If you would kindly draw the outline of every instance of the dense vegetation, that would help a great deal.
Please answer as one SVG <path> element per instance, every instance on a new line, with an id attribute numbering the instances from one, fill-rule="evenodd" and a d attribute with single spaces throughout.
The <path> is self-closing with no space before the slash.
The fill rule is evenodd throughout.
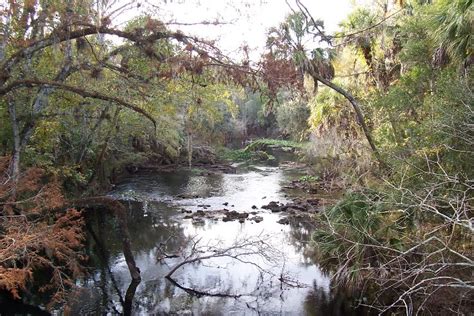
<path id="1" fill-rule="evenodd" d="M 324 265 L 342 285 L 365 290 L 361 303 L 381 312 L 431 313 L 435 314 L 466 313 L 473 308 L 473 185 L 474 95 L 472 88 L 474 9 L 472 0 L 398 1 L 374 0 L 370 6 L 358 8 L 346 18 L 337 34 L 326 34 L 323 22 L 316 20 L 299 0 L 286 20 L 269 31 L 266 51 L 254 66 L 247 60 L 236 62 L 223 55 L 212 43 L 170 28 L 153 15 L 135 18 L 119 29 L 114 22 L 115 13 L 106 4 L 93 6 L 93 1 L 24 1 L 10 1 L 0 8 L 1 33 L 0 58 L 0 288 L 17 298 L 40 270 L 50 273 L 52 278 L 37 288 L 52 294 L 52 303 L 59 303 L 82 271 L 84 217 L 75 206 L 88 205 L 86 199 L 105 191 L 121 174 L 143 165 L 186 165 L 209 160 L 210 152 L 222 147 L 245 148 L 237 151 L 222 150 L 228 159 L 250 160 L 252 151 L 271 144 L 304 150 L 307 162 L 315 162 L 316 172 L 330 176 L 346 193 L 339 203 L 322 213 L 313 240 Z M 248 140 L 268 137 L 280 141 L 262 140 L 248 144 Z M 311 177 L 314 182 L 328 177 Z"/>

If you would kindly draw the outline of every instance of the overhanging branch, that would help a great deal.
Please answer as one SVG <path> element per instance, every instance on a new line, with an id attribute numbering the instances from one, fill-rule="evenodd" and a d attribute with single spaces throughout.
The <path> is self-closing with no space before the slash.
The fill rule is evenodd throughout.
<path id="1" fill-rule="evenodd" d="M 38 86 L 45 87 L 49 87 L 63 90 L 71 92 L 79 95 L 86 98 L 92 98 L 112 102 L 129 109 L 144 116 L 150 120 L 153 124 L 155 129 L 157 128 L 157 124 L 155 119 L 148 113 L 144 110 L 135 105 L 134 105 L 119 98 L 110 96 L 100 93 L 96 91 L 89 91 L 84 89 L 69 85 L 57 82 L 52 81 L 36 80 L 32 79 L 23 80 L 15 81 L 4 87 L 0 89 L 0 96 L 5 95 L 17 89 L 24 87 Z"/>

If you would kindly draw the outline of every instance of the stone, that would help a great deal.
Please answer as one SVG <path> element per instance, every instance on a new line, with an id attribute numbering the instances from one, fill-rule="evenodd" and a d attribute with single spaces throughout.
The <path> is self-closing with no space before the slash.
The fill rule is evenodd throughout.
<path id="1" fill-rule="evenodd" d="M 236 220 L 240 220 L 238 221 L 244 220 L 249 217 L 249 213 L 243 212 L 244 213 L 240 213 L 236 211 L 230 211 L 226 213 L 223 219 L 224 222 Z"/>
<path id="2" fill-rule="evenodd" d="M 286 218 L 281 218 L 281 219 L 277 221 L 277 223 L 285 225 L 289 225 L 290 221 L 288 217 L 284 217 Z"/>
<path id="3" fill-rule="evenodd" d="M 251 218 L 248 219 L 257 223 L 258 223 L 262 221 L 263 221 L 263 217 L 259 216 L 255 216 Z"/>
<path id="4" fill-rule="evenodd" d="M 271 201 L 270 203 L 261 207 L 261 208 L 266 209 L 268 209 L 272 211 L 273 212 L 280 212 L 282 211 L 282 207 L 281 206 L 278 202 L 274 201 Z"/>

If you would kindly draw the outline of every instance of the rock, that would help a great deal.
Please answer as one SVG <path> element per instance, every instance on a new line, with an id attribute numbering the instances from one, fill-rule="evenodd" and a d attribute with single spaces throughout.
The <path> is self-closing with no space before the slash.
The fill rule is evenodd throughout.
<path id="1" fill-rule="evenodd" d="M 271 201 L 270 203 L 261 207 L 261 208 L 266 209 L 268 209 L 272 211 L 273 212 L 280 212 L 282 211 L 282 207 L 281 206 L 278 202 L 274 201 Z"/>
<path id="2" fill-rule="evenodd" d="M 206 212 L 205 218 L 208 219 L 215 219 L 215 215 L 209 212 Z"/>
<path id="3" fill-rule="evenodd" d="M 290 221 L 288 217 L 284 217 L 286 218 L 281 218 L 280 221 L 279 219 L 277 223 L 285 225 L 289 225 Z"/>
<path id="4" fill-rule="evenodd" d="M 193 212 L 191 210 L 181 209 L 181 213 L 188 213 L 189 214 Z"/>
<path id="5" fill-rule="evenodd" d="M 191 215 L 187 215 L 182 218 L 186 219 L 191 219 L 194 217 Z"/>
<path id="6" fill-rule="evenodd" d="M 201 217 L 205 216 L 205 212 L 202 210 L 197 210 L 195 214 L 196 216 L 200 216 Z"/>
<path id="7" fill-rule="evenodd" d="M 226 213 L 223 219 L 224 222 L 236 220 L 242 221 L 241 220 L 245 221 L 245 219 L 249 217 L 249 213 L 243 212 L 244 213 L 240 213 L 236 211 L 230 211 Z"/>
<path id="8" fill-rule="evenodd" d="M 259 213 L 255 211 L 253 211 L 249 213 L 252 215 L 255 215 Z"/>
<path id="9" fill-rule="evenodd" d="M 305 205 L 298 203 L 289 203 L 284 206 L 281 207 L 282 212 L 283 211 L 288 211 L 286 210 L 291 209 L 303 212 L 307 212 L 307 208 L 308 209 Z"/>
<path id="10" fill-rule="evenodd" d="M 244 223 L 245 221 L 245 219 L 241 218 L 239 219 L 239 223 Z"/>
<path id="11" fill-rule="evenodd" d="M 263 222 L 263 217 L 259 216 L 255 216 L 251 218 L 249 218 L 249 220 L 254 221 L 257 223 L 261 222 L 262 220 Z"/>
<path id="12" fill-rule="evenodd" d="M 245 213 L 238 213 L 239 218 L 248 218 L 249 217 L 249 213 L 243 212 Z"/>
<path id="13" fill-rule="evenodd" d="M 201 205 L 197 205 L 197 207 L 207 208 L 211 207 L 211 205 L 199 204 Z"/>
<path id="14" fill-rule="evenodd" d="M 266 199 L 268 197 L 265 196 L 263 197 L 262 198 L 262 199 Z"/>
<path id="15" fill-rule="evenodd" d="M 227 205 L 230 203 L 226 202 L 222 204 L 225 206 L 229 206 Z"/>
<path id="16" fill-rule="evenodd" d="M 254 209 L 257 209 L 257 206 L 254 205 L 250 208 Z"/>
<path id="17" fill-rule="evenodd" d="M 194 226 L 195 225 L 204 225 L 205 223 L 204 219 L 200 218 L 194 218 L 192 222 Z"/>

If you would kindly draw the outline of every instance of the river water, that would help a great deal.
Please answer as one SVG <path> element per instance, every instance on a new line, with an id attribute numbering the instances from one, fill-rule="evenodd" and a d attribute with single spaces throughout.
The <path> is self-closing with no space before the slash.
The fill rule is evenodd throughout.
<path id="1" fill-rule="evenodd" d="M 192 170 L 185 170 L 169 173 L 157 173 L 137 174 L 119 184 L 110 195 L 124 203 L 128 209 L 129 228 L 135 260 L 141 271 L 142 281 L 138 285 L 132 283 L 121 249 L 121 244 L 115 233 L 116 222 L 105 214 L 97 212 L 88 219 L 88 249 L 91 274 L 87 278 L 77 282 L 78 287 L 67 303 L 71 315 L 95 315 L 129 313 L 136 315 L 350 315 L 352 311 L 343 297 L 332 293 L 329 276 L 322 272 L 314 260 L 308 243 L 314 223 L 307 219 L 285 225 L 276 222 L 284 215 L 260 208 L 271 201 L 287 202 L 289 198 L 281 186 L 298 176 L 298 170 L 266 166 L 240 166 L 235 174 L 210 174 Z M 242 222 L 236 221 L 222 221 L 223 209 L 255 213 Z M 172 268 L 187 258 L 191 259 L 204 256 L 212 257 L 183 265 L 171 275 L 177 284 L 165 278 Z M 197 220 L 184 218 L 190 213 L 203 210 L 205 215 Z M 248 219 L 259 215 L 263 220 L 259 223 Z M 213 258 L 212 254 L 224 254 Z"/>

